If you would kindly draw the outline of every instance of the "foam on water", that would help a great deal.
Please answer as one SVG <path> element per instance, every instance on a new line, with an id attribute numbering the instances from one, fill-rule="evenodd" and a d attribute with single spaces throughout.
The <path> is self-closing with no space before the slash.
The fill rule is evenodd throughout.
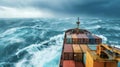
<path id="1" fill-rule="evenodd" d="M 26 52 L 27 50 L 29 54 L 28 54 L 24 57 L 25 58 L 19 61 L 19 62 L 14 65 L 17 67 L 29 67 L 29 63 L 32 67 L 54 67 L 58 66 L 59 59 L 58 56 L 59 55 L 61 54 L 57 52 L 61 50 L 61 48 L 63 41 L 63 34 L 61 34 L 50 38 L 50 40 L 46 41 L 36 45 L 34 44 L 22 49 L 19 49 L 21 50 L 17 52 L 16 55 L 19 55 L 19 53 L 26 50 Z M 48 42 L 53 42 L 51 41 L 55 40 L 55 45 L 51 44 L 50 45 L 48 48 L 43 48 L 43 50 L 40 50 L 36 47 L 44 46 L 42 45 Z M 32 55 L 32 56 L 29 60 L 27 59 L 28 55 Z M 49 64 L 48 65 L 48 66 L 45 65 Z M 54 60 L 56 61 L 53 61 Z"/>
<path id="2" fill-rule="evenodd" d="M 97 26 L 86 27 L 86 29 L 92 29 L 94 30 L 100 28 L 102 27 L 99 25 L 95 25 Z"/>

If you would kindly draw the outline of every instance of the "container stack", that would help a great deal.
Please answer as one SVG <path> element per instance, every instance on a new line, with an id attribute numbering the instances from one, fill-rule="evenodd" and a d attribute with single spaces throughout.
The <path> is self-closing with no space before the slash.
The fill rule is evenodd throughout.
<path id="1" fill-rule="evenodd" d="M 66 41 L 64 41 L 68 44 L 72 44 L 72 38 L 71 34 L 67 35 L 66 36 Z"/>
<path id="2" fill-rule="evenodd" d="M 66 43 L 69 44 L 101 44 L 102 43 L 102 39 L 95 35 L 87 34 L 67 34 L 66 37 Z"/>
<path id="3" fill-rule="evenodd" d="M 72 43 L 74 44 L 78 44 L 78 38 L 76 34 L 72 34 Z"/>
<path id="4" fill-rule="evenodd" d="M 88 46 L 86 45 L 88 44 L 80 44 L 80 46 L 82 50 L 83 53 L 85 53 L 90 50 Z"/>
<path id="5" fill-rule="evenodd" d="M 86 34 L 81 34 L 81 35 L 83 38 L 83 43 L 81 44 L 88 44 L 89 43 L 89 39 Z"/>
<path id="6" fill-rule="evenodd" d="M 63 67 L 84 67 L 83 63 L 82 62 L 78 62 L 71 60 L 67 60 L 63 61 Z"/>
<path id="7" fill-rule="evenodd" d="M 82 55 L 83 57 L 82 53 L 83 53 L 79 45 L 75 44 L 71 45 L 73 46 L 74 54 L 74 60 L 77 61 L 82 61 Z"/>
<path id="8" fill-rule="evenodd" d="M 86 51 L 90 50 L 88 46 L 86 45 L 88 44 L 64 44 L 63 46 L 63 50 L 62 54 L 61 63 L 60 61 L 61 66 L 67 67 L 71 67 L 69 65 L 67 66 L 65 65 L 70 64 L 75 65 L 75 67 L 79 67 L 77 66 L 82 67 L 84 67 L 84 63 L 82 62 L 85 62 L 84 55 L 86 52 Z"/>
<path id="9" fill-rule="evenodd" d="M 65 44 L 64 47 L 64 53 L 63 55 L 64 57 L 63 56 L 64 60 L 73 60 L 73 49 L 71 44 Z"/>
<path id="10" fill-rule="evenodd" d="M 75 67 L 75 62 L 72 60 L 67 60 L 63 61 L 63 67 Z"/>
<path id="11" fill-rule="evenodd" d="M 89 44 L 95 44 L 95 38 L 91 35 L 87 35 L 87 36 L 89 39 Z"/>
<path id="12" fill-rule="evenodd" d="M 82 46 L 79 45 L 81 44 L 64 44 L 62 55 L 61 61 L 60 62 L 61 66 L 66 67 L 84 67 L 83 58 L 84 60 L 83 55 L 84 53 L 87 49 L 87 46 L 83 45 L 85 46 L 80 45 Z M 83 47 L 86 47 L 85 49 L 81 49 L 81 46 Z M 83 51 L 84 51 L 84 52 L 83 53 Z M 72 66 L 69 66 L 70 65 Z"/>
<path id="13" fill-rule="evenodd" d="M 83 40 L 83 38 L 81 34 L 79 34 L 77 35 L 78 39 L 78 44 L 84 43 Z"/>

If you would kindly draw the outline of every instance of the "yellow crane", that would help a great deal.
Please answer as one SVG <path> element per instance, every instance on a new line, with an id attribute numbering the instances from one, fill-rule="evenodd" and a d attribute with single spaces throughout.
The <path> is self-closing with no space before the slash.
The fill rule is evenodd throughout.
<path id="1" fill-rule="evenodd" d="M 97 47 L 97 54 L 100 56 L 102 56 L 102 54 L 106 54 L 106 57 L 107 55 L 109 59 L 114 59 L 112 60 L 120 61 L 120 49 L 116 47 L 105 44 L 99 44 Z M 105 55 L 104 56 L 105 58 Z"/>

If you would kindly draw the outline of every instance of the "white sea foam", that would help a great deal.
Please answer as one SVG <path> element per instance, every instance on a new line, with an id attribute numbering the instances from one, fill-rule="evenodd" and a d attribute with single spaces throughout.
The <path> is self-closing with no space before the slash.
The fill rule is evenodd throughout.
<path id="1" fill-rule="evenodd" d="M 120 27 L 118 26 L 114 26 L 116 27 L 111 27 L 108 29 L 120 30 Z"/>
<path id="2" fill-rule="evenodd" d="M 5 35 L 9 35 L 14 33 L 17 29 L 16 28 L 12 28 L 7 30 L 3 33 L 2 33 L 0 37 L 4 37 Z"/>
<path id="3" fill-rule="evenodd" d="M 32 26 L 24 26 L 20 27 L 17 27 L 11 28 L 0 34 L 2 35 L 0 37 L 3 37 L 7 35 L 10 35 L 21 29 L 28 28 L 32 29 L 36 29 L 36 27 Z M 48 28 L 38 28 L 41 29 L 50 29 Z"/>
<path id="4" fill-rule="evenodd" d="M 95 25 L 97 26 L 86 27 L 86 29 L 97 29 L 102 27 L 99 25 Z"/>
<path id="5" fill-rule="evenodd" d="M 8 43 L 17 43 L 24 42 L 26 41 L 22 38 L 20 38 L 12 37 L 7 40 L 11 41 Z"/>
<path id="6" fill-rule="evenodd" d="M 27 50 L 28 52 L 30 51 L 30 53 L 33 51 L 31 49 L 33 48 L 34 49 L 34 47 L 37 47 L 42 45 L 50 41 L 49 40 L 42 42 L 40 44 L 32 44 L 30 46 L 27 46 L 27 47 L 20 49 L 16 53 L 17 56 L 19 53 L 24 51 Z M 28 50 L 29 50 L 29 51 Z M 31 51 L 30 50 L 31 50 Z"/>
<path id="7" fill-rule="evenodd" d="M 25 58 L 23 59 L 19 62 L 20 63 L 14 66 L 16 67 L 22 67 L 22 65 L 20 65 L 27 61 Z"/>
<path id="8" fill-rule="evenodd" d="M 22 27 L 17 27 L 11 28 L 0 34 L 2 35 L 0 37 L 5 37 L 3 36 L 14 34 L 17 30 L 28 27 L 26 26 Z"/>
<path id="9" fill-rule="evenodd" d="M 16 54 L 16 55 L 25 50 L 28 51 L 29 54 L 27 55 L 32 54 L 33 54 L 32 58 L 28 61 L 35 67 L 55 67 L 59 64 L 55 61 L 51 61 L 54 60 L 55 60 L 56 56 L 58 61 L 60 59 L 57 57 L 59 54 L 59 50 L 61 50 L 61 46 L 63 42 L 63 34 L 61 34 L 53 37 L 52 37 L 47 41 L 45 41 L 41 43 L 36 45 L 34 44 L 19 50 Z M 44 49 L 40 51 L 37 49 L 35 48 L 40 46 L 47 42 L 52 42 L 50 41 L 55 40 L 55 44 L 57 45 L 52 45 L 51 43 L 50 47 Z M 16 66 L 17 67 L 25 67 L 24 63 L 25 64 L 26 63 L 26 59 L 25 58 L 28 56 L 25 56 L 24 59 L 21 60 L 19 62 L 15 64 Z M 49 65 L 50 62 L 51 65 Z M 48 66 L 45 65 L 48 64 Z M 27 65 L 26 67 L 28 67 Z"/>
<path id="10" fill-rule="evenodd" d="M 26 35 L 27 31 L 28 32 L 30 31 L 28 30 L 25 31 L 25 30 L 24 31 L 20 29 L 25 29 L 27 28 L 32 29 L 37 29 L 35 27 L 31 26 L 23 26 L 21 27 L 16 27 L 8 29 L 2 33 L 0 35 L 1 35 L 0 38 L 2 38 L 2 41 L 9 41 L 9 43 L 13 43 L 18 42 L 16 43 L 21 42 L 25 42 L 25 40 L 21 37 L 19 36 L 24 35 Z M 42 30 L 42 34 L 41 32 L 40 37 L 42 37 L 43 38 L 45 33 L 47 30 L 43 31 Z M 33 36 L 31 35 L 36 36 L 35 33 L 31 33 L 30 32 L 31 36 Z M 18 31 L 21 30 L 21 32 L 20 33 L 16 33 L 16 31 Z M 41 28 L 41 29 L 45 29 L 43 28 Z M 33 30 L 33 32 L 34 32 L 34 31 Z M 39 29 L 40 29 L 40 28 L 39 28 Z"/>
<path id="11" fill-rule="evenodd" d="M 30 51 L 27 52 L 32 52 L 32 50 L 29 49 L 36 47 L 39 47 L 40 46 L 53 40 L 56 40 L 61 41 L 63 40 L 59 38 L 63 36 L 63 34 L 59 34 L 61 35 L 54 36 L 52 37 L 48 40 L 42 42 L 38 44 L 33 44 L 22 49 L 20 49 L 17 53 L 16 51 L 16 55 L 23 51 L 28 50 L 30 50 Z M 55 42 L 58 44 L 59 44 L 59 42 Z"/>

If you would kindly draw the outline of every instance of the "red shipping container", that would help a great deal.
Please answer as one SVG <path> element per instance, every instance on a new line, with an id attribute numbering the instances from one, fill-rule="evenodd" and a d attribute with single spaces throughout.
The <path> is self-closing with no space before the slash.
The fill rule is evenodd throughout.
<path id="1" fill-rule="evenodd" d="M 64 48 L 64 45 L 73 45 L 71 44 L 65 44 L 64 42 L 63 46 Z"/>
<path id="2" fill-rule="evenodd" d="M 75 62 L 75 67 L 84 67 L 84 64 L 81 62 Z"/>
<path id="3" fill-rule="evenodd" d="M 63 63 L 63 67 L 75 67 L 75 61 L 71 60 L 64 60 Z"/>
<path id="4" fill-rule="evenodd" d="M 79 34 L 77 35 L 78 39 L 78 44 L 82 44 L 83 42 L 83 38 L 81 34 Z"/>
<path id="5" fill-rule="evenodd" d="M 89 39 L 86 34 L 82 34 L 82 36 L 84 40 L 83 39 L 83 44 L 88 44 L 89 43 Z"/>
<path id="6" fill-rule="evenodd" d="M 73 60 L 73 50 L 72 45 L 65 44 L 64 47 L 64 52 L 63 50 L 64 56 L 64 60 Z"/>

